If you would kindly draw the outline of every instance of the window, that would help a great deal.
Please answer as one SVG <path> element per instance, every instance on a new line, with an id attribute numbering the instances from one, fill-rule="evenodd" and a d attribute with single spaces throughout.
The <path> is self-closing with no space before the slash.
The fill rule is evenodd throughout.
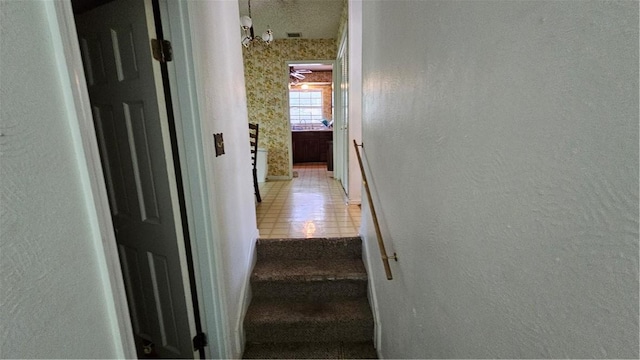
<path id="1" fill-rule="evenodd" d="M 323 119 L 323 108 L 322 91 L 318 91 L 310 90 L 306 91 L 302 90 L 292 90 L 289 92 L 290 108 L 290 116 L 291 126 L 293 130 L 298 130 L 319 128 L 323 127 L 322 121 Z"/>

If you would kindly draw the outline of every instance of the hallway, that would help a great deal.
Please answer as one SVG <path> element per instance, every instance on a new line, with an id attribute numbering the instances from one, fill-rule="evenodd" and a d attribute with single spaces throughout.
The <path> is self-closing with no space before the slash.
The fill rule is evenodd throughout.
<path id="1" fill-rule="evenodd" d="M 263 201 L 257 205 L 256 212 L 260 238 L 299 238 L 322 237 L 355 236 L 359 234 L 360 220 L 360 207 L 356 205 L 346 205 L 346 197 L 340 183 L 332 177 L 332 172 L 327 172 L 325 163 L 309 163 L 300 165 L 294 165 L 294 173 L 299 174 L 290 181 L 272 181 L 259 184 Z"/>

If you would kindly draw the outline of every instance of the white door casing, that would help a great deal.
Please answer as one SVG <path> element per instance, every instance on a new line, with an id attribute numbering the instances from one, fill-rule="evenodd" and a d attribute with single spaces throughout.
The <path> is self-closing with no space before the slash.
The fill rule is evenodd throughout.
<path id="1" fill-rule="evenodd" d="M 347 88 L 348 92 L 348 114 L 347 149 L 349 162 L 346 168 L 348 172 L 348 202 L 352 205 L 361 204 L 362 178 L 353 145 L 353 140 L 360 144 L 362 141 L 362 88 L 362 0 L 348 0 L 348 40 L 346 50 L 348 54 L 346 63 L 348 76 Z M 364 160 L 366 163 L 366 145 L 363 145 Z"/>
<path id="2" fill-rule="evenodd" d="M 342 91 L 341 87 L 342 83 L 342 74 L 340 57 L 337 55 L 335 65 L 333 70 L 334 80 L 334 131 L 333 135 L 334 141 L 333 146 L 334 168 L 333 178 L 341 182 L 342 176 L 343 146 L 344 142 L 342 139 L 343 134 L 341 130 L 342 124 Z M 339 43 L 343 43 L 341 39 Z M 337 54 L 340 54 L 339 50 Z"/>
<path id="3" fill-rule="evenodd" d="M 349 196 L 349 154 L 350 150 L 349 131 L 349 83 L 348 60 L 348 37 L 346 31 L 339 46 L 337 62 L 339 70 L 339 101 L 338 118 L 339 121 L 337 125 L 339 133 L 338 140 L 338 157 L 337 166 L 339 166 L 339 178 L 347 196 Z"/>
<path id="4" fill-rule="evenodd" d="M 293 147 L 290 112 L 290 103 L 289 88 L 290 76 L 289 67 L 295 64 L 314 64 L 331 65 L 332 77 L 332 96 L 335 101 L 337 101 L 338 95 L 335 84 L 336 84 L 336 73 L 337 63 L 335 60 L 316 59 L 312 60 L 285 60 L 286 67 L 286 71 L 283 75 L 283 84 L 287 89 L 286 101 L 284 104 L 284 110 L 287 115 L 289 129 L 288 134 L 289 169 L 289 179 L 293 178 Z M 336 125 L 336 121 L 334 121 L 332 135 L 334 158 L 335 160 Z M 333 110 L 333 119 L 337 119 L 337 102 L 335 102 Z M 335 162 L 334 164 L 334 174 L 335 172 Z"/>
<path id="5" fill-rule="evenodd" d="M 187 269 L 174 174 L 164 104 L 160 74 L 154 70 L 149 43 L 151 10 L 149 2 L 118 0 L 81 15 L 77 19 L 77 26 L 106 181 L 132 321 L 133 329 L 137 341 L 143 339 L 153 342 L 157 353 L 163 357 L 194 357 L 191 340 L 195 333 L 191 297 L 187 280 Z"/>

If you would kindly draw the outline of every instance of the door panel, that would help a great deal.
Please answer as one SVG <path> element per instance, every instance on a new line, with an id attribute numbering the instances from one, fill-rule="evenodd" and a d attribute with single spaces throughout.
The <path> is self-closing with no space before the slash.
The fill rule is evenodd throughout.
<path id="1" fill-rule="evenodd" d="M 146 306 L 146 301 L 139 301 L 144 298 L 142 276 L 140 266 L 139 255 L 137 250 L 120 244 L 118 247 L 123 270 L 123 274 L 125 285 L 131 291 L 128 291 L 128 301 L 130 309 L 134 333 L 151 342 L 151 319 L 149 315 L 149 310 Z"/>
<path id="2" fill-rule="evenodd" d="M 94 112 L 94 119 L 112 211 L 118 246 L 136 341 L 139 346 L 143 340 L 153 342 L 155 350 L 160 357 L 187 358 L 194 356 L 191 341 L 196 331 L 187 304 L 188 298 L 185 289 L 189 289 L 182 279 L 188 279 L 184 254 L 179 251 L 179 242 L 184 240 L 175 223 L 179 217 L 177 206 L 172 199 L 177 190 L 171 188 L 167 161 L 171 161 L 171 149 L 164 148 L 169 142 L 164 140 L 155 77 L 152 61 L 144 0 L 116 0 L 77 17 L 77 26 L 87 77 L 90 98 Z M 144 355 L 139 347 L 139 356 Z"/>
<path id="3" fill-rule="evenodd" d="M 92 34 L 80 39 L 80 45 L 83 56 L 83 61 L 85 68 L 85 73 L 89 87 L 90 86 L 106 84 L 106 70 L 104 64 L 104 59 L 102 51 L 102 45 L 97 34 Z"/>
<path id="4" fill-rule="evenodd" d="M 123 109 L 127 133 L 128 144 L 131 155 L 131 164 L 136 187 L 136 194 L 138 199 L 140 214 L 140 220 L 144 222 L 156 224 L 160 223 L 158 206 L 158 202 L 156 196 L 156 187 L 154 183 L 151 157 L 150 156 L 151 152 L 149 148 L 149 136 L 146 123 L 148 120 L 145 116 L 144 104 L 141 102 L 134 102 L 130 103 L 123 103 Z"/>
<path id="5" fill-rule="evenodd" d="M 99 144 L 103 162 L 109 166 L 104 166 L 105 177 L 111 208 L 112 216 L 131 217 L 131 212 L 126 189 L 126 185 L 121 158 L 120 152 L 116 146 L 110 154 L 106 147 L 106 143 L 116 144 L 119 137 L 115 124 L 113 106 L 106 105 L 102 106 L 94 106 L 93 111 L 95 126 L 98 138 L 103 139 Z"/>
<path id="6" fill-rule="evenodd" d="M 133 27 L 130 23 L 123 26 L 115 26 L 110 29 L 111 39 L 113 48 L 114 58 L 113 58 L 117 73 L 117 77 L 119 81 L 122 81 L 138 79 L 139 75 L 136 55 L 135 51 L 134 34 Z"/>
<path id="7" fill-rule="evenodd" d="M 177 320 L 175 317 L 175 310 L 171 298 L 172 289 L 171 282 L 169 278 L 169 267 L 166 257 L 148 252 L 147 257 L 153 288 L 155 302 L 161 338 L 161 343 L 163 347 L 169 348 L 178 353 L 179 341 L 177 327 Z"/>

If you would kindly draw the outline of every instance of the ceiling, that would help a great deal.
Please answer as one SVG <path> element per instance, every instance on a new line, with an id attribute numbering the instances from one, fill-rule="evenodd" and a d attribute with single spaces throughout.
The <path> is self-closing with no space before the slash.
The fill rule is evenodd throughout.
<path id="1" fill-rule="evenodd" d="M 270 26 L 273 31 L 274 39 L 280 39 L 287 38 L 287 33 L 301 32 L 301 38 L 312 39 L 323 39 L 336 38 L 340 23 L 340 19 L 346 0 L 251 0 L 252 17 L 255 33 L 258 37 Z M 74 13 L 78 14 L 114 0 L 72 0 Z M 248 15 L 248 6 L 247 0 L 238 0 L 240 11 L 238 18 L 242 15 Z M 237 29 L 240 33 L 240 25 Z"/>
<path id="2" fill-rule="evenodd" d="M 301 38 L 310 39 L 328 39 L 337 37 L 342 11 L 346 0 L 251 0 L 251 8 L 253 25 L 256 36 L 260 36 L 269 25 L 273 31 L 274 39 L 288 38 L 286 33 L 301 33 Z M 238 0 L 240 9 L 240 16 L 249 14 L 247 0 Z"/>

